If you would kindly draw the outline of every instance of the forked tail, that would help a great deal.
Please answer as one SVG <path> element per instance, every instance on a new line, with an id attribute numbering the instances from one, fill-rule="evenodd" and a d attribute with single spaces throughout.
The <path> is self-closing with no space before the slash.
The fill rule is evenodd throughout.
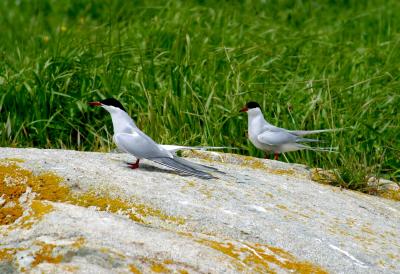
<path id="1" fill-rule="evenodd" d="M 320 133 L 327 132 L 341 131 L 345 129 L 346 128 L 337 128 L 333 129 L 329 129 L 313 130 L 291 130 L 287 131 L 295 135 L 299 136 L 303 136 L 311 134 L 316 134 Z"/>
<path id="2" fill-rule="evenodd" d="M 314 147 L 308 146 L 301 144 L 297 144 L 299 148 L 304 149 L 312 150 L 314 151 L 327 152 L 331 152 L 338 153 L 338 147 Z"/>

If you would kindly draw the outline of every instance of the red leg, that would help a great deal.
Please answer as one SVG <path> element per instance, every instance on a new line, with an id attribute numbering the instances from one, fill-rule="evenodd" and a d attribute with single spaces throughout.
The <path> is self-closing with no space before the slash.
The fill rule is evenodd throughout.
<path id="1" fill-rule="evenodd" d="M 128 165 L 131 169 L 135 169 L 139 168 L 139 163 L 140 159 L 136 159 L 138 160 L 134 163 L 128 163 Z"/>
<path id="2" fill-rule="evenodd" d="M 279 158 L 279 154 L 278 153 L 274 153 L 274 160 L 278 160 Z"/>

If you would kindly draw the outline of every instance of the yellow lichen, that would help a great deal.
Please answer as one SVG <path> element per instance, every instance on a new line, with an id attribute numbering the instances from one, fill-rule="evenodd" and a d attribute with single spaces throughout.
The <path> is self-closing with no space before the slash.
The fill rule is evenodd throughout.
<path id="1" fill-rule="evenodd" d="M 166 259 L 162 262 L 165 264 L 173 264 L 174 262 L 174 261 L 170 259 Z"/>
<path id="2" fill-rule="evenodd" d="M 178 217 L 170 216 L 164 213 L 160 209 L 155 209 L 147 205 L 140 203 L 127 202 L 119 198 L 113 198 L 105 196 L 101 196 L 92 191 L 90 191 L 80 195 L 70 195 L 67 201 L 75 205 L 86 207 L 95 206 L 99 210 L 128 215 L 131 220 L 141 223 L 147 223 L 146 218 L 152 217 L 160 219 L 164 221 L 178 224 L 182 224 L 186 221 L 182 218 Z"/>
<path id="3" fill-rule="evenodd" d="M 62 269 L 65 271 L 73 273 L 78 271 L 79 269 L 79 267 L 78 266 L 70 265 L 64 265 L 63 264 Z"/>
<path id="4" fill-rule="evenodd" d="M 62 179 L 52 173 L 47 173 L 39 175 L 34 175 L 31 171 L 19 167 L 15 162 L 11 161 L 12 162 L 0 162 L 0 189 L 2 206 L 0 209 L 0 225 L 6 225 L 13 224 L 16 220 L 22 216 L 24 209 L 24 202 L 30 202 L 28 201 L 23 201 L 23 195 L 26 195 L 30 191 L 36 194 L 35 200 L 59 201 L 64 199 L 64 195 L 69 192 L 67 188 L 58 184 Z M 35 204 L 36 208 L 32 209 L 34 213 L 40 214 L 39 204 Z"/>
<path id="5" fill-rule="evenodd" d="M 211 199 L 212 197 L 213 190 L 212 189 L 205 186 L 201 186 L 199 189 L 200 193 L 202 193 L 207 199 Z"/>
<path id="6" fill-rule="evenodd" d="M 0 159 L 0 161 L 7 162 L 13 162 L 20 163 L 24 163 L 25 161 L 24 159 L 14 158 L 4 158 Z"/>
<path id="7" fill-rule="evenodd" d="M 81 237 L 79 237 L 72 245 L 73 248 L 78 249 L 84 245 L 86 241 L 85 238 Z"/>
<path id="8" fill-rule="evenodd" d="M 3 261 L 12 261 L 15 254 L 16 254 L 17 250 L 13 248 L 6 248 L 1 250 L 0 251 L 0 262 Z"/>
<path id="9" fill-rule="evenodd" d="M 135 274 L 140 274 L 142 273 L 135 265 L 131 264 L 129 266 L 130 273 L 131 272 Z"/>
<path id="10" fill-rule="evenodd" d="M 55 264 L 60 263 L 62 260 L 62 255 L 54 255 L 53 251 L 56 246 L 57 245 L 42 243 L 38 244 L 42 247 L 39 251 L 35 253 L 33 262 L 31 264 L 32 268 L 43 262 L 45 262 Z"/>
<path id="11" fill-rule="evenodd" d="M 136 265 L 140 266 L 144 273 L 151 273 L 149 272 L 158 273 L 180 273 L 185 274 L 189 273 L 187 269 L 196 269 L 191 266 L 185 263 L 181 262 L 177 262 L 171 259 L 167 259 L 161 260 L 158 258 L 141 257 L 135 265 L 130 264 L 129 267 L 134 266 L 133 271 L 130 272 L 137 273 L 141 273 L 141 272 Z"/>
<path id="12" fill-rule="evenodd" d="M 240 247 L 237 246 L 230 242 L 223 243 L 206 239 L 198 239 L 197 242 L 204 244 L 230 257 L 238 271 L 249 270 L 256 273 L 275 273 L 274 268 L 277 268 L 285 270 L 289 272 L 302 273 L 316 273 L 321 274 L 327 272 L 320 267 L 312 264 L 306 261 L 297 261 L 294 256 L 282 249 L 265 245 L 257 244 L 242 243 Z"/>
<path id="13" fill-rule="evenodd" d="M 53 207 L 49 204 L 46 204 L 38 200 L 33 200 L 31 204 L 31 211 L 32 213 L 22 218 L 19 224 L 24 228 L 29 229 L 36 221 L 41 219 L 45 214 L 47 214 L 52 211 Z"/>
<path id="14" fill-rule="evenodd" d="M 151 270 L 156 273 L 171 273 L 171 271 L 163 264 L 155 262 L 153 262 L 153 264 L 151 266 Z"/>
<path id="15" fill-rule="evenodd" d="M 287 211 L 293 215 L 294 216 L 301 216 L 305 218 L 311 218 L 311 217 L 303 213 L 295 211 L 290 209 L 284 205 L 279 205 L 281 204 L 275 206 L 278 208 L 286 211 Z M 283 216 L 286 217 L 290 217 L 288 216 Z"/>
<path id="16" fill-rule="evenodd" d="M 0 191 L 1 195 L 0 221 L 0 225 L 8 225 L 13 223 L 23 215 L 24 208 L 19 199 L 30 190 L 35 196 L 31 206 L 34 217 L 37 219 L 50 211 L 50 205 L 46 205 L 34 201 L 40 201 L 40 200 L 56 202 L 67 202 L 76 205 L 86 207 L 94 206 L 99 210 L 126 215 L 134 221 L 142 223 L 147 223 L 146 219 L 151 218 L 157 218 L 167 222 L 182 224 L 186 221 L 179 217 L 170 216 L 157 209 L 151 207 L 142 203 L 133 202 L 129 202 L 119 198 L 113 198 L 95 193 L 93 190 L 82 194 L 72 194 L 68 187 L 61 184 L 63 179 L 52 173 L 46 173 L 35 175 L 30 171 L 19 167 L 15 162 L 0 162 Z M 27 220 L 33 218 L 26 216 L 22 219 L 22 223 L 27 223 Z M 34 223 L 32 221 L 28 227 Z"/>
<path id="17" fill-rule="evenodd" d="M 374 236 L 377 234 L 369 227 L 370 226 L 365 225 L 361 227 L 361 231 L 365 233 L 370 234 Z"/>
<path id="18" fill-rule="evenodd" d="M 9 229 L 21 228 L 28 229 L 45 215 L 52 211 L 53 207 L 49 202 L 64 202 L 85 207 L 95 207 L 99 210 L 125 215 L 136 222 L 145 223 L 149 223 L 153 217 L 168 222 L 178 224 L 183 224 L 185 220 L 179 217 L 170 216 L 158 209 L 153 208 L 142 203 L 128 201 L 118 198 L 112 198 L 108 196 L 103 196 L 92 191 L 81 194 L 71 192 L 67 186 L 61 184 L 63 179 L 52 173 L 45 173 L 36 175 L 29 171 L 18 166 L 15 161 L 0 161 L 0 225 L 8 225 Z M 54 245 L 40 243 L 41 249 L 34 254 L 33 267 L 43 262 L 52 263 L 58 263 L 62 260 L 62 256 L 53 254 Z M 0 252 L 0 260 L 12 260 L 16 253 L 16 249 L 2 249 Z M 85 242 L 85 238 L 78 238 L 70 247 L 74 249 L 79 249 Z M 7 232 L 3 231 L 4 236 Z"/>
<path id="19" fill-rule="evenodd" d="M 0 212 L 0 225 L 7 225 L 13 223 L 17 219 L 23 215 L 23 209 L 19 202 L 19 198 L 26 192 L 26 185 L 23 181 L 24 176 L 24 172 L 16 170 L 16 163 L 0 163 L 0 199 L 1 203 Z"/>
<path id="20" fill-rule="evenodd" d="M 284 205 L 276 205 L 276 207 L 281 209 L 288 210 L 288 208 Z"/>
<path id="21" fill-rule="evenodd" d="M 187 181 L 186 184 L 181 187 L 181 191 L 186 191 L 191 188 L 195 187 L 195 185 L 196 185 L 194 181 Z"/>
<path id="22" fill-rule="evenodd" d="M 266 196 L 270 198 L 273 198 L 273 195 L 270 193 L 265 193 L 265 197 Z"/>

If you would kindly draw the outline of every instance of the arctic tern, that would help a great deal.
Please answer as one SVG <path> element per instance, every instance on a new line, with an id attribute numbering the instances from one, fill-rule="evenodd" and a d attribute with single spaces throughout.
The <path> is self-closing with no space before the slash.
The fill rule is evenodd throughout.
<path id="1" fill-rule="evenodd" d="M 319 142 L 318 139 L 303 138 L 302 136 L 313 134 L 341 130 L 343 129 L 303 130 L 289 130 L 272 125 L 266 121 L 262 113 L 260 105 L 255 102 L 248 102 L 239 112 L 247 112 L 248 116 L 248 137 L 254 146 L 265 152 L 274 152 L 274 160 L 278 160 L 280 153 L 288 152 L 306 149 L 317 151 L 325 151 L 332 152 L 335 148 L 311 147 L 300 143 L 303 142 Z"/>
<path id="2" fill-rule="evenodd" d="M 139 129 L 119 101 L 113 98 L 109 98 L 101 101 L 90 102 L 89 105 L 94 106 L 99 106 L 108 111 L 111 115 L 114 133 L 113 140 L 119 149 L 136 157 L 136 162 L 128 165 L 133 169 L 139 168 L 139 161 L 142 159 L 147 159 L 185 174 L 207 179 L 216 178 L 208 172 L 216 172 L 223 173 L 214 168 L 194 163 L 181 158 L 176 155 L 177 150 L 196 149 L 205 149 L 212 148 L 219 149 L 224 147 L 190 147 L 171 145 L 159 145 Z"/>

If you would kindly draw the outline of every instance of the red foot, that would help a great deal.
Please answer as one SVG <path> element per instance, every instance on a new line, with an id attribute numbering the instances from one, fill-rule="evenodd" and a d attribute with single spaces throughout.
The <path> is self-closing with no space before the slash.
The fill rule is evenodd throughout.
<path id="1" fill-rule="evenodd" d="M 138 160 L 134 163 L 128 163 L 128 165 L 131 169 L 135 169 L 139 168 L 139 163 L 140 159 L 136 159 Z"/>
<path id="2" fill-rule="evenodd" d="M 278 153 L 274 153 L 274 160 L 278 160 L 279 158 L 279 154 Z"/>

